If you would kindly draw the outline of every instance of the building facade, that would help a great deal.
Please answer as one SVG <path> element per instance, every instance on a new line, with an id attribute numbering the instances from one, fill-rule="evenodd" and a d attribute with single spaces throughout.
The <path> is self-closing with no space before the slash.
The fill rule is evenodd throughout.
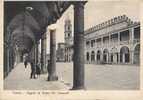
<path id="1" fill-rule="evenodd" d="M 60 62 L 64 62 L 65 60 L 65 43 L 58 43 L 58 48 L 56 53 L 57 55 L 57 61 Z"/>
<path id="2" fill-rule="evenodd" d="M 84 49 L 85 55 L 85 63 L 90 64 L 114 64 L 139 64 L 140 62 L 140 23 L 138 22 L 134 22 L 125 15 L 121 15 L 123 16 L 114 17 L 114 18 L 104 22 L 100 24 L 86 30 L 85 33 L 84 37 L 85 45 L 85 51 Z M 72 61 L 73 53 L 73 38 L 71 28 L 71 23 L 69 19 L 66 19 L 65 22 L 65 60 L 66 62 L 70 62 Z"/>
<path id="3" fill-rule="evenodd" d="M 100 24 L 93 27 L 85 31 L 85 61 L 86 63 L 109 64 L 139 64 L 140 60 L 140 23 L 131 21 L 126 15 L 122 15 L 124 16 L 119 16 Z"/>

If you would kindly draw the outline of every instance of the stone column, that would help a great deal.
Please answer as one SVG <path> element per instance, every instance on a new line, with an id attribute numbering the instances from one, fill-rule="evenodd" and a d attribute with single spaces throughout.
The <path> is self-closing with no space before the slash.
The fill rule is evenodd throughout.
<path id="1" fill-rule="evenodd" d="M 34 58 L 34 65 L 36 65 L 36 42 L 34 45 L 34 49 L 32 50 L 34 50 L 33 54 Z"/>
<path id="2" fill-rule="evenodd" d="M 91 64 L 91 52 L 89 52 L 89 59 L 88 63 Z"/>
<path id="3" fill-rule="evenodd" d="M 129 63 L 130 61 L 130 64 L 134 64 L 134 51 L 130 51 L 130 56 L 129 54 L 130 59 Z"/>
<path id="4" fill-rule="evenodd" d="M 134 40 L 134 28 L 130 28 L 132 29 L 129 29 L 130 41 L 131 44 L 133 44 Z"/>
<path id="5" fill-rule="evenodd" d="M 48 81 L 54 81 L 58 80 L 58 78 L 56 74 L 56 40 L 55 31 L 57 30 L 50 30 L 50 65 L 48 67 L 48 73 L 49 73 L 48 77 Z"/>
<path id="6" fill-rule="evenodd" d="M 106 54 L 107 58 L 107 62 L 105 63 L 109 63 L 109 53 Z"/>
<path id="7" fill-rule="evenodd" d="M 122 56 L 122 63 L 125 64 L 125 53 L 123 53 Z"/>
<path id="8" fill-rule="evenodd" d="M 111 53 L 109 51 L 108 56 L 108 63 L 111 63 Z"/>
<path id="9" fill-rule="evenodd" d="M 120 64 L 120 52 L 118 52 L 118 64 Z"/>
<path id="10" fill-rule="evenodd" d="M 84 3 L 79 1 L 80 2 L 75 2 L 74 5 L 74 49 L 73 62 L 74 60 L 73 65 L 73 88 L 72 88 L 73 90 L 80 89 L 84 89 Z"/>
<path id="11" fill-rule="evenodd" d="M 12 56 L 14 56 L 13 52 L 14 54 L 13 49 L 13 45 L 11 43 L 10 48 L 10 69 L 11 71 L 14 67 L 14 63 L 13 65 L 14 61 L 14 57 Z"/>
<path id="12" fill-rule="evenodd" d="M 41 69 L 42 73 L 46 73 L 47 72 L 46 59 L 46 44 L 47 46 L 46 42 L 47 43 L 46 39 L 46 35 L 48 34 L 44 33 L 42 36 L 41 41 Z"/>
<path id="13" fill-rule="evenodd" d="M 117 53 L 114 53 L 113 56 L 113 63 L 116 64 L 117 64 Z"/>
<path id="14" fill-rule="evenodd" d="M 104 44 L 103 41 L 103 37 L 101 37 L 101 46 L 105 45 Z"/>
<path id="15" fill-rule="evenodd" d="M 7 57 L 6 62 L 6 66 L 4 67 L 7 67 L 6 70 L 7 68 L 6 72 L 6 76 L 9 74 L 10 70 L 10 42 L 11 44 L 10 38 L 11 38 L 10 34 L 11 34 L 9 30 L 6 30 L 6 40 L 5 40 L 7 44 L 6 53 L 6 59 Z"/>
<path id="16" fill-rule="evenodd" d="M 37 53 L 36 49 L 37 51 L 36 46 L 37 45 L 35 40 L 34 44 L 32 52 L 31 51 L 33 58 L 32 56 L 32 60 L 34 60 L 34 64 L 36 67 L 37 62 L 36 64 L 37 60 L 36 57 L 37 59 L 37 54 L 35 53 Z"/>
<path id="17" fill-rule="evenodd" d="M 104 62 L 103 55 L 104 57 L 104 55 L 103 51 L 100 55 L 100 64 Z"/>
<path id="18" fill-rule="evenodd" d="M 97 61 L 97 53 L 95 51 L 95 58 L 94 56 L 95 60 L 95 65 Z"/>
<path id="19" fill-rule="evenodd" d="M 37 65 L 39 61 L 39 41 L 37 41 L 35 47 L 35 64 Z"/>
<path id="20" fill-rule="evenodd" d="M 29 59 L 30 61 L 35 59 L 35 55 L 34 57 L 35 51 L 35 44 L 33 42 L 33 45 L 29 54 Z"/>
<path id="21" fill-rule="evenodd" d="M 111 46 L 111 35 L 109 33 L 109 45 L 107 46 Z"/>
<path id="22" fill-rule="evenodd" d="M 120 32 L 118 32 L 118 45 L 120 45 Z"/>
<path id="23" fill-rule="evenodd" d="M 7 67 L 6 65 L 7 69 L 6 74 L 7 76 L 10 71 L 10 61 L 9 63 L 10 59 L 10 57 L 9 46 L 7 49 Z"/>

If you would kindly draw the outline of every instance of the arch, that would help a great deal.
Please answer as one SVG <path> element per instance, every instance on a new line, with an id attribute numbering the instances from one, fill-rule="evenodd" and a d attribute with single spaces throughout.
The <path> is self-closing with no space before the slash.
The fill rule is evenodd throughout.
<path id="1" fill-rule="evenodd" d="M 97 62 L 98 64 L 101 60 L 101 51 L 99 49 L 97 52 L 96 60 L 97 58 Z"/>
<path id="2" fill-rule="evenodd" d="M 129 57 L 130 59 L 129 48 L 127 46 L 123 46 L 120 50 L 120 62 L 123 63 L 129 63 L 130 61 Z"/>
<path id="3" fill-rule="evenodd" d="M 114 46 L 111 50 L 111 53 L 117 53 L 118 51 L 119 50 L 115 47 Z"/>
<path id="4" fill-rule="evenodd" d="M 139 64 L 140 62 L 140 44 L 137 44 L 134 49 L 134 55 L 133 60 L 134 58 L 134 64 Z"/>
<path id="5" fill-rule="evenodd" d="M 95 61 L 95 52 L 93 50 L 91 53 L 91 61 Z"/>
<path id="6" fill-rule="evenodd" d="M 109 52 L 108 49 L 104 49 L 103 52 L 103 61 L 104 63 L 108 63 L 109 56 Z"/>
<path id="7" fill-rule="evenodd" d="M 86 60 L 89 61 L 89 52 L 86 52 Z"/>
<path id="8" fill-rule="evenodd" d="M 110 62 L 112 63 L 116 63 L 119 62 L 118 58 L 119 54 L 118 53 L 118 49 L 115 47 L 114 46 L 111 50 Z"/>
<path id="9" fill-rule="evenodd" d="M 108 53 L 108 49 L 104 49 L 103 52 L 104 53 Z"/>

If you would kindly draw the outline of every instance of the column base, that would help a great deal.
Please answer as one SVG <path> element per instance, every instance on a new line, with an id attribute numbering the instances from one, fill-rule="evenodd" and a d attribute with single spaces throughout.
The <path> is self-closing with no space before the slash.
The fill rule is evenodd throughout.
<path id="1" fill-rule="evenodd" d="M 73 86 L 73 88 L 69 90 L 85 90 L 87 89 L 83 86 Z"/>
<path id="2" fill-rule="evenodd" d="M 57 81 L 58 80 L 58 76 L 54 76 L 50 75 L 49 74 L 47 82 L 48 81 Z"/>

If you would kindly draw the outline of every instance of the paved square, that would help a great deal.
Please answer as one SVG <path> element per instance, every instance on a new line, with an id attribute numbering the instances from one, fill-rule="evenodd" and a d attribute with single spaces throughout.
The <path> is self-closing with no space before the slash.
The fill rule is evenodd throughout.
<path id="1" fill-rule="evenodd" d="M 126 90 L 139 89 L 139 71 L 140 67 L 139 66 L 131 65 L 99 65 L 89 64 L 85 64 L 85 83 L 86 89 L 91 90 Z M 59 78 L 65 82 L 68 86 L 72 87 L 73 74 L 73 70 L 72 63 L 57 63 L 57 70 Z"/>
<path id="2" fill-rule="evenodd" d="M 139 89 L 139 71 L 140 67 L 139 66 L 129 65 L 99 65 L 89 64 L 85 64 L 85 86 L 87 90 L 135 90 Z M 48 74 L 41 75 L 40 78 L 34 80 L 29 78 L 30 76 L 30 66 L 29 64 L 27 69 L 25 69 L 23 63 L 20 63 L 15 67 L 9 75 L 4 81 L 4 89 L 21 90 L 67 90 L 72 88 L 73 78 L 73 70 L 72 63 L 57 63 L 57 73 L 59 80 L 55 82 L 52 82 L 46 81 L 48 76 Z"/>

